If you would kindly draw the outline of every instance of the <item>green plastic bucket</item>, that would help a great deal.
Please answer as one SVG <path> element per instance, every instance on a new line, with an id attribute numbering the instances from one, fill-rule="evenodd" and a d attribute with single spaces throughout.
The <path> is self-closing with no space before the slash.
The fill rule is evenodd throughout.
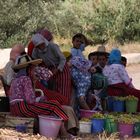
<path id="1" fill-rule="evenodd" d="M 126 100 L 125 104 L 126 102 L 126 112 L 130 113 L 134 113 L 138 111 L 137 110 L 138 100 Z"/>
<path id="2" fill-rule="evenodd" d="M 136 122 L 134 126 L 134 135 L 136 136 L 140 136 L 140 122 Z"/>
<path id="3" fill-rule="evenodd" d="M 105 131 L 109 133 L 117 132 L 117 123 L 118 122 L 114 121 L 114 119 L 106 118 L 105 123 Z"/>

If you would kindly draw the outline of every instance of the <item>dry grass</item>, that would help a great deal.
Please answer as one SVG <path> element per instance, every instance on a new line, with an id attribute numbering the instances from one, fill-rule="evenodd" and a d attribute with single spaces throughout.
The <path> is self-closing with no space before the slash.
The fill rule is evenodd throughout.
<path id="1" fill-rule="evenodd" d="M 113 133 L 109 135 L 104 131 L 104 132 L 98 135 L 99 140 L 119 140 L 119 133 Z"/>
<path id="2" fill-rule="evenodd" d="M 26 133 L 21 133 L 13 130 L 7 129 L 0 129 L 0 140 L 54 140 L 51 138 L 47 138 L 38 134 L 39 135 L 34 135 Z"/>
<path id="3" fill-rule="evenodd" d="M 114 43 L 105 45 L 106 47 L 106 51 L 109 52 L 113 49 L 111 48 L 117 47 L 121 50 L 122 54 L 133 53 L 139 53 L 140 51 L 140 43 L 134 43 L 124 44 L 123 46 L 118 44 L 112 44 Z M 93 51 L 96 51 L 98 46 L 100 46 L 98 45 L 96 46 L 90 46 L 86 47 L 85 51 L 84 52 L 84 53 L 87 57 L 89 53 Z"/>
<path id="4" fill-rule="evenodd" d="M 119 137 L 119 133 L 116 133 L 108 134 L 104 131 L 103 133 L 97 134 L 80 134 L 81 138 L 81 139 L 88 140 L 119 140 L 120 138 Z"/>
<path id="5" fill-rule="evenodd" d="M 121 45 L 115 42 L 109 42 L 109 43 L 104 46 L 106 46 L 106 50 L 109 52 L 113 49 L 111 48 L 117 47 L 121 50 L 122 54 L 133 53 L 139 53 L 140 51 L 140 43 L 138 42 L 126 43 L 123 45 Z M 55 38 L 55 40 L 53 40 L 61 46 L 61 50 L 64 51 L 70 51 L 70 49 L 72 46 L 72 44 L 71 39 L 59 38 Z M 87 56 L 88 56 L 89 53 L 97 50 L 97 48 L 100 44 L 96 45 L 86 47 L 85 52 L 84 50 L 84 55 Z"/>

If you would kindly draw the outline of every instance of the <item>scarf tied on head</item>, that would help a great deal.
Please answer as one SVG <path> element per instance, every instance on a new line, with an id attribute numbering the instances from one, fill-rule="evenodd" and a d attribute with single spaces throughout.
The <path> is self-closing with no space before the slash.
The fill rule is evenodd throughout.
<path id="1" fill-rule="evenodd" d="M 108 63 L 109 65 L 114 64 L 121 64 L 121 53 L 119 49 L 116 48 L 112 50 L 110 54 L 108 59 Z"/>

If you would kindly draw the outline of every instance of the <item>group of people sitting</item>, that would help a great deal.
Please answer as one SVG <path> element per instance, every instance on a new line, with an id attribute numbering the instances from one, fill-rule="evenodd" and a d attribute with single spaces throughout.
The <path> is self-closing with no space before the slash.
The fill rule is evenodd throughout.
<path id="1" fill-rule="evenodd" d="M 4 79 L 6 84 L 10 86 L 10 88 L 7 96 L 9 97 L 10 101 L 10 110 L 12 115 L 16 116 L 37 118 L 39 114 L 40 115 L 52 115 L 63 119 L 63 122 L 60 131 L 61 136 L 66 137 L 78 134 L 79 127 L 78 118 L 75 112 L 77 113 L 77 107 L 81 109 L 90 110 L 102 110 L 102 105 L 100 102 L 101 99 L 107 96 L 119 96 L 134 95 L 140 99 L 140 90 L 135 89 L 132 83 L 132 79 L 128 75 L 125 69 L 126 62 L 125 58 L 121 56 L 120 50 L 115 48 L 109 53 L 106 52 L 104 46 L 100 46 L 96 52 L 92 52 L 88 55 L 88 59 L 85 58 L 82 52 L 86 46 L 94 44 L 92 41 L 87 39 L 83 34 L 79 33 L 73 36 L 72 41 L 73 46 L 70 52 L 61 52 L 60 47 L 53 42 L 53 37 L 50 31 L 46 29 L 41 29 L 36 32 L 32 37 L 29 43 L 27 48 L 27 52 L 25 52 L 25 46 L 18 44 L 14 45 L 11 50 L 10 55 L 10 60 L 6 65 L 4 69 Z M 107 77 L 108 85 L 107 87 L 98 89 L 92 88 L 92 84 L 93 78 L 96 73 L 99 73 Z M 72 102 L 73 98 L 78 103 L 76 108 L 72 106 L 74 106 L 75 102 Z M 140 111 L 140 102 L 138 106 L 138 111 Z M 121 63 L 124 59 L 125 64 Z M 42 91 L 41 94 L 37 91 Z"/>

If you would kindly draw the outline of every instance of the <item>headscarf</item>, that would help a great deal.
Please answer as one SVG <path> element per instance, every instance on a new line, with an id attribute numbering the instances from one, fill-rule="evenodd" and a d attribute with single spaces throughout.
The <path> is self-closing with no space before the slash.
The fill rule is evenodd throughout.
<path id="1" fill-rule="evenodd" d="M 45 29 L 41 29 L 36 32 L 37 33 L 38 33 L 42 35 L 45 39 L 49 41 L 53 40 L 53 38 L 52 34 L 49 30 Z M 31 57 L 32 53 L 32 52 L 35 46 L 34 45 L 32 41 L 30 41 L 27 48 L 28 48 L 27 51 L 27 52 Z"/>
<path id="2" fill-rule="evenodd" d="M 49 30 L 45 29 L 40 29 L 42 30 L 38 30 L 37 33 L 38 33 L 45 37 L 45 39 L 48 39 L 46 40 L 51 41 L 53 38 L 52 34 Z"/>
<path id="3" fill-rule="evenodd" d="M 49 43 L 41 34 L 37 33 L 38 34 L 33 35 L 32 40 L 33 43 L 35 47 L 36 47 L 41 44 L 44 43 L 45 43 L 47 47 Z"/>
<path id="4" fill-rule="evenodd" d="M 22 52 L 25 52 L 25 47 L 21 44 L 17 44 L 13 46 L 10 53 L 10 60 L 11 60 L 15 61 L 17 57 L 21 55 Z"/>
<path id="5" fill-rule="evenodd" d="M 112 50 L 109 56 L 108 63 L 109 65 L 114 64 L 120 64 L 121 62 L 121 53 L 119 49 L 116 48 Z"/>

